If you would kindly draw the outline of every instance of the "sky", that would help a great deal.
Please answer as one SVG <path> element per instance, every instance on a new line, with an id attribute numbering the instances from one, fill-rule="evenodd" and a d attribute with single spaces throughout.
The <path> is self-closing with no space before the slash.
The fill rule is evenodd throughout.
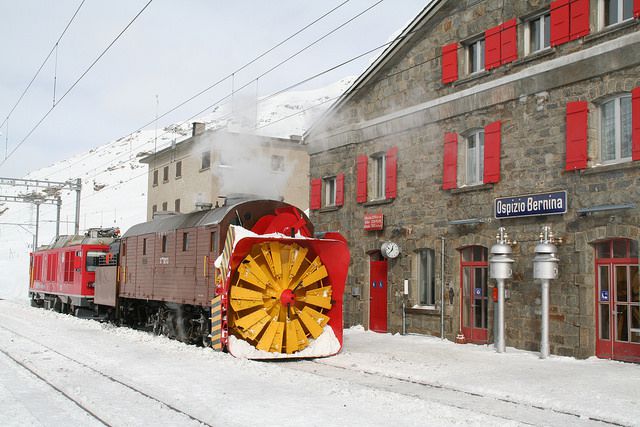
<path id="1" fill-rule="evenodd" d="M 309 2 L 291 0 L 230 2 L 197 0 L 153 0 L 140 16 L 64 98 L 60 99 L 149 0 L 114 0 L 107 2 L 95 0 L 19 1 L 2 0 L 0 4 L 0 122 L 8 120 L 0 129 L 0 177 L 22 177 L 28 172 L 127 135 L 150 123 L 146 130 L 183 121 L 230 95 L 231 91 L 249 84 L 235 96 L 263 97 L 294 84 L 387 42 L 425 7 L 427 0 L 332 0 Z M 345 77 L 359 75 L 372 60 L 369 55 L 311 81 L 296 89 L 321 88 Z M 11 114 L 11 110 L 81 4 L 80 9 L 56 48 L 23 98 Z M 336 7 L 333 12 L 242 71 L 236 70 Z M 233 75 L 200 97 L 154 123 L 155 119 L 190 97 L 233 73 Z M 309 48 L 304 48 L 372 6 L 368 11 Z M 258 79 L 263 73 L 303 49 L 302 53 Z M 37 128 L 38 122 L 52 110 Z"/>

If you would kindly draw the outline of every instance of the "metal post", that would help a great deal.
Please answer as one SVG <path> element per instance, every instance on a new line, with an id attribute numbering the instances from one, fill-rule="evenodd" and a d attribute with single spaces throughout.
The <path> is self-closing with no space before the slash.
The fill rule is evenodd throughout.
<path id="1" fill-rule="evenodd" d="M 34 240 L 34 250 L 36 249 L 38 245 L 39 225 L 39 216 L 40 204 L 41 203 L 37 202 L 35 203 L 36 209 L 36 224 Z"/>
<path id="2" fill-rule="evenodd" d="M 56 210 L 56 240 L 59 236 L 60 232 L 60 222 L 61 206 L 62 202 L 60 196 L 57 197 Z"/>
<path id="3" fill-rule="evenodd" d="M 79 234 L 80 214 L 80 200 L 82 181 L 79 177 L 77 180 L 76 178 L 76 202 L 75 223 L 74 234 L 77 235 Z"/>
<path id="4" fill-rule="evenodd" d="M 445 332 L 444 328 L 445 324 L 444 318 L 445 310 L 445 252 L 445 238 L 441 236 L 441 292 L 440 299 L 441 303 L 440 312 L 440 331 L 441 339 L 445 340 Z"/>
<path id="5" fill-rule="evenodd" d="M 541 324 L 541 344 L 540 349 L 541 355 L 539 356 L 543 359 L 548 357 L 550 353 L 549 340 L 549 280 L 542 280 L 542 310 L 541 317 L 542 315 Z"/>
<path id="6" fill-rule="evenodd" d="M 498 325 L 496 341 L 496 350 L 499 354 L 505 352 L 504 325 L 504 290 L 505 286 L 504 279 L 497 279 L 498 291 Z"/>
<path id="7" fill-rule="evenodd" d="M 405 298 L 403 295 L 402 308 L 402 335 L 406 335 L 406 307 Z"/>

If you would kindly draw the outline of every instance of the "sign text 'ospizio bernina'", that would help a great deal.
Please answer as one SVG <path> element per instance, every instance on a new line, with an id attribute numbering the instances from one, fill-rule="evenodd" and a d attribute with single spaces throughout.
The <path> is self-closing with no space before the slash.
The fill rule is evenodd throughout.
<path id="1" fill-rule="evenodd" d="M 505 218 L 513 218 L 518 217 L 563 214 L 567 212 L 567 191 L 556 192 L 497 198 L 494 205 L 496 219 Z"/>

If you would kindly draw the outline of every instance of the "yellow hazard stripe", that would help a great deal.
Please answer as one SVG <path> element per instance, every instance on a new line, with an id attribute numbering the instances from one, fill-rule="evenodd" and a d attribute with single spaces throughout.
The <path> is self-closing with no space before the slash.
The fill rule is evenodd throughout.
<path id="1" fill-rule="evenodd" d="M 221 312 L 222 308 L 221 304 L 222 300 L 221 296 L 217 296 L 211 300 L 211 316 L 210 318 L 211 322 L 210 337 L 211 347 L 215 350 L 219 351 L 222 350 L 221 335 L 222 337 L 222 319 Z"/>

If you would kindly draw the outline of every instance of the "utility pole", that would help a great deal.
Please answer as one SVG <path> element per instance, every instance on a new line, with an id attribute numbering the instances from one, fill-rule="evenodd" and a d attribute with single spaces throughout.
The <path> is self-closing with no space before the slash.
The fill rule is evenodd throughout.
<path id="1" fill-rule="evenodd" d="M 36 250 L 38 246 L 39 228 L 39 220 L 40 202 L 38 201 L 34 201 L 34 203 L 36 207 L 36 223 L 34 243 L 34 251 Z"/>
<path id="2" fill-rule="evenodd" d="M 56 212 L 56 239 L 59 237 L 60 233 L 60 224 L 61 206 L 62 202 L 61 201 L 61 197 L 57 195 Z"/>
<path id="3" fill-rule="evenodd" d="M 75 182 L 76 198 L 76 202 L 75 223 L 74 234 L 77 235 L 79 234 L 80 214 L 80 199 L 81 193 L 82 181 L 79 177 Z"/>

